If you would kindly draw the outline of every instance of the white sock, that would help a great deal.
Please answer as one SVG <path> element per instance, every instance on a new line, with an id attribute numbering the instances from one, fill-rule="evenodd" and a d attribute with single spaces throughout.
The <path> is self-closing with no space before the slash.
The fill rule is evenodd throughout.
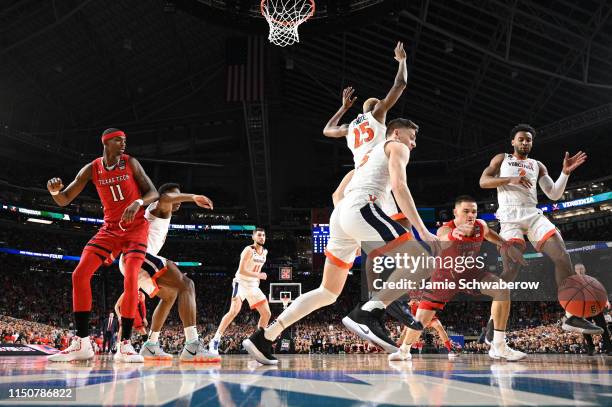
<path id="1" fill-rule="evenodd" d="M 160 332 L 155 332 L 151 331 L 148 338 L 148 342 L 153 343 L 157 343 L 159 339 L 159 336 Z"/>
<path id="2" fill-rule="evenodd" d="M 386 308 L 385 304 L 381 301 L 377 301 L 371 300 L 367 302 L 360 308 L 364 311 L 366 311 L 370 312 L 374 309 L 376 308 L 380 309 L 384 309 Z"/>
<path id="3" fill-rule="evenodd" d="M 213 340 L 218 340 L 218 342 L 221 338 L 221 334 L 218 332 L 217 331 L 213 338 Z"/>
<path id="4" fill-rule="evenodd" d="M 281 334 L 284 329 L 318 309 L 331 304 L 335 302 L 338 296 L 322 286 L 316 289 L 299 296 L 291 303 L 289 307 L 282 312 L 274 323 L 264 330 L 264 335 L 266 339 L 273 341 Z"/>
<path id="5" fill-rule="evenodd" d="M 504 343 L 505 341 L 505 331 L 494 330 L 494 332 L 493 343 L 497 344 Z"/>
<path id="6" fill-rule="evenodd" d="M 402 344 L 400 347 L 400 352 L 403 353 L 410 353 L 411 345 L 409 344 Z"/>
<path id="7" fill-rule="evenodd" d="M 491 313 L 490 318 L 490 320 L 493 320 L 493 316 Z"/>
<path id="8" fill-rule="evenodd" d="M 573 315 L 566 311 L 565 316 L 568 318 L 572 317 Z"/>
<path id="9" fill-rule="evenodd" d="M 192 326 L 188 327 L 184 327 L 184 331 L 186 339 L 186 342 L 192 342 L 198 338 L 198 335 L 196 326 Z"/>

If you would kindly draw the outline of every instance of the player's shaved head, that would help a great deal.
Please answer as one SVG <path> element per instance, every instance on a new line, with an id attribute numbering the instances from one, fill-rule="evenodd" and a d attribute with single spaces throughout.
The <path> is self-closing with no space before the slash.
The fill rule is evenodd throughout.
<path id="1" fill-rule="evenodd" d="M 379 102 L 379 99 L 375 98 L 368 98 L 363 104 L 363 113 L 366 113 L 372 111 L 377 103 Z"/>

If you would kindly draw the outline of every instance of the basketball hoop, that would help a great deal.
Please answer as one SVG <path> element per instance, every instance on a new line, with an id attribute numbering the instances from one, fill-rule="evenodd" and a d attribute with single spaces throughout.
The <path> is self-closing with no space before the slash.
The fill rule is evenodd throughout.
<path id="1" fill-rule="evenodd" d="M 290 301 L 290 299 L 289 297 L 280 298 L 283 305 L 283 310 L 287 309 L 288 305 Z"/>
<path id="2" fill-rule="evenodd" d="M 270 30 L 268 38 L 271 43 L 282 47 L 299 42 L 298 26 L 314 15 L 315 9 L 315 4 L 314 0 L 261 0 L 261 12 L 268 22 Z"/>

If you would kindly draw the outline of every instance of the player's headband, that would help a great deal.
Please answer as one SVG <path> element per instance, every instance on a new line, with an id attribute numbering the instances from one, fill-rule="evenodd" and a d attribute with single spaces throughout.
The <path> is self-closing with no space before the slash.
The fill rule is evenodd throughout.
<path id="1" fill-rule="evenodd" d="M 106 141 L 115 137 L 123 136 L 125 137 L 126 136 L 124 132 L 120 130 L 118 130 L 104 135 L 102 135 L 101 140 L 103 144 Z"/>

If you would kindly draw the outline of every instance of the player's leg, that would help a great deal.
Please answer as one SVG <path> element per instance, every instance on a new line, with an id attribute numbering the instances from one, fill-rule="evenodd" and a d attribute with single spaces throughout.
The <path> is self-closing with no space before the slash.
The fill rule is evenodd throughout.
<path id="1" fill-rule="evenodd" d="M 213 340 L 221 341 L 220 340 L 228 326 L 229 326 L 240 312 L 242 307 L 243 299 L 239 294 L 239 286 L 238 282 L 234 282 L 232 296 L 229 309 L 223 317 L 218 327 Z"/>
<path id="2" fill-rule="evenodd" d="M 562 285 L 566 278 L 575 274 L 574 268 L 572 267 L 571 260 L 562 237 L 551 222 L 547 218 L 542 215 L 537 215 L 531 223 L 528 238 L 533 242 L 536 249 L 549 257 L 554 264 L 555 268 L 555 275 L 557 286 Z M 600 334 L 604 331 L 595 324 L 584 319 L 570 314 L 567 312 L 562 324 L 563 330 L 586 334 Z"/>
<path id="3" fill-rule="evenodd" d="M 153 312 L 149 334 L 141 349 L 140 353 L 144 358 L 146 360 L 171 360 L 173 356 L 165 352 L 164 352 L 159 343 L 159 336 L 163 325 L 170 311 L 176 300 L 178 294 L 177 289 L 165 286 L 160 286 L 155 295 L 159 300 L 158 304 Z"/>
<path id="4" fill-rule="evenodd" d="M 519 360 L 525 358 L 528 354 L 510 348 L 507 344 L 505 334 L 506 329 L 511 307 L 510 293 L 510 289 L 482 289 L 481 293 L 492 298 L 491 312 L 491 316 L 494 326 L 494 331 L 492 340 L 490 344 L 489 356 L 494 359 L 498 359 L 502 358 L 511 361 Z M 492 273 L 485 273 L 481 280 L 484 282 L 499 282 L 500 278 Z"/>
<path id="5" fill-rule="evenodd" d="M 389 361 L 402 361 L 411 359 L 410 349 L 413 343 L 417 341 L 421 335 L 422 331 L 410 328 L 407 328 L 407 332 L 401 345 L 398 351 L 390 354 L 389 357 Z M 420 322 L 422 326 L 428 326 L 436 314 L 436 308 L 426 301 L 422 301 L 419 305 L 419 307 L 415 316 L 415 319 Z"/>
<path id="6" fill-rule="evenodd" d="M 308 292 L 297 297 L 278 317 L 276 321 L 264 330 L 259 329 L 242 343 L 245 348 L 258 362 L 265 364 L 274 364 L 278 363 L 277 359 L 272 355 L 271 345 L 282 332 L 282 331 L 319 308 L 333 304 L 342 291 L 346 281 L 350 267 L 348 264 L 337 265 L 330 262 L 328 257 L 325 263 L 322 282 L 319 288 Z M 355 247 L 352 248 L 354 254 Z"/>
<path id="7" fill-rule="evenodd" d="M 263 293 L 260 288 L 256 287 L 249 290 L 249 297 L 247 297 L 251 309 L 257 310 L 260 316 L 258 323 L 258 328 L 266 328 L 270 320 L 271 316 L 271 311 L 266 297 Z"/>
<path id="8" fill-rule="evenodd" d="M 72 283 L 73 305 L 76 335 L 70 346 L 61 352 L 48 357 L 48 361 L 59 362 L 66 362 L 74 360 L 87 360 L 94 357 L 94 351 L 89 336 L 89 321 L 92 305 L 91 278 L 94 273 L 103 263 L 106 258 L 112 251 L 113 245 L 106 245 L 104 241 L 100 242 L 95 246 L 91 246 L 97 237 L 103 233 L 100 232 L 92 238 L 82 253 L 80 261 L 72 274 Z"/>

